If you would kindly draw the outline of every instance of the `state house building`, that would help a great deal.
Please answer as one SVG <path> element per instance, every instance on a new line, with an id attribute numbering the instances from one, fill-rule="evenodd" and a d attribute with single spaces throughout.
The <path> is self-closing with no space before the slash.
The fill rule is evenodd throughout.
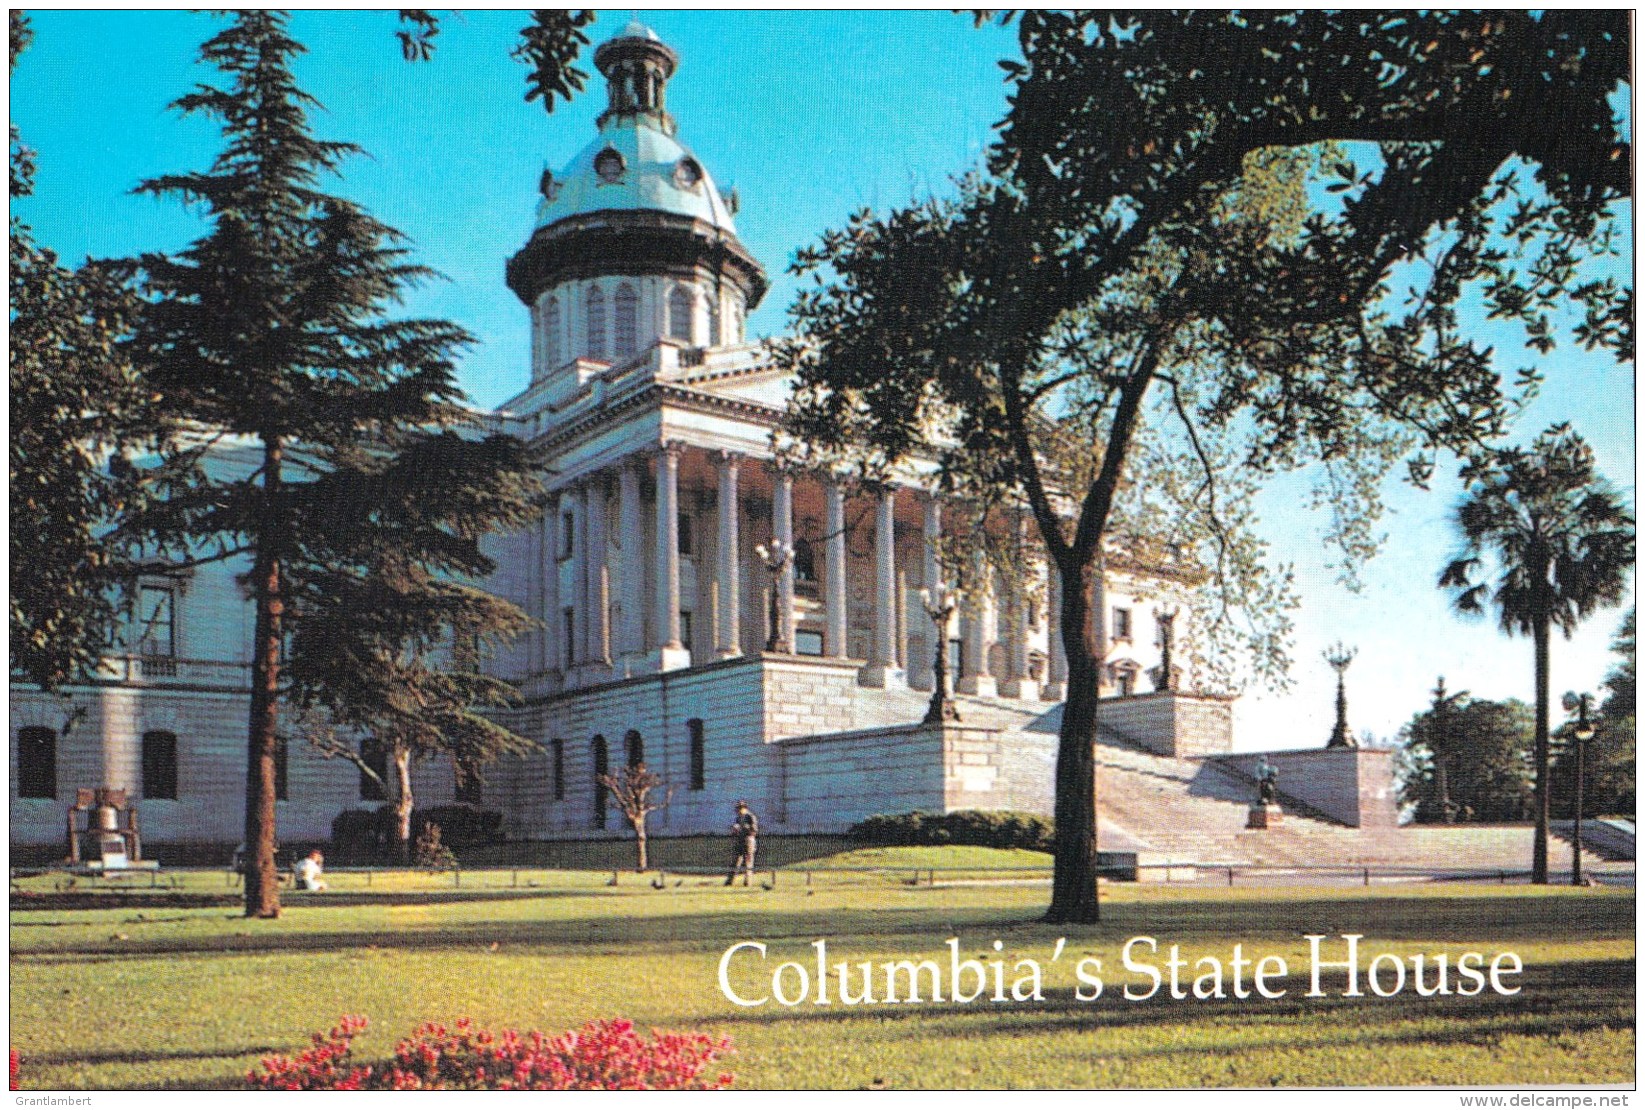
<path id="1" fill-rule="evenodd" d="M 495 764 L 461 798 L 503 812 L 513 838 L 552 839 L 622 835 L 625 826 L 595 776 L 641 759 L 675 788 L 671 804 L 651 818 L 655 836 L 724 831 L 733 800 L 748 799 L 769 833 L 837 831 L 869 814 L 976 807 L 1050 811 L 1056 728 L 1066 680 L 1051 582 L 1033 589 L 1017 577 L 968 594 L 947 647 L 962 720 L 922 727 L 937 646 L 919 591 L 938 584 L 936 542 L 954 516 L 915 464 L 888 490 L 866 493 L 819 474 L 777 467 L 771 446 L 791 384 L 744 335 L 744 320 L 766 292 L 766 273 L 737 238 L 735 202 L 684 144 L 664 99 L 678 56 L 637 22 L 595 52 L 610 98 L 590 143 L 562 172 L 543 174 L 533 230 L 506 266 L 507 286 L 530 312 L 530 382 L 495 414 L 496 423 L 543 450 L 551 492 L 549 509 L 531 532 L 500 538 L 493 587 L 541 622 L 494 664 L 524 695 L 505 723 L 542 745 L 538 755 Z M 252 615 L 229 564 L 138 582 L 133 629 L 91 682 L 54 695 L 12 688 L 12 844 L 60 845 L 77 788 L 123 787 L 136 802 L 147 845 L 230 844 L 241 840 Z M 1229 702 L 1193 694 L 1193 673 L 1160 674 L 1159 616 L 1176 608 L 1179 637 L 1190 620 L 1179 578 L 1115 560 L 1107 575 L 1104 727 L 1118 742 L 1171 759 L 1229 752 Z M 283 841 L 324 840 L 338 811 L 376 803 L 375 785 L 347 761 L 323 759 L 294 736 L 283 757 L 278 824 Z M 458 793 L 451 767 L 431 762 L 416 770 L 419 804 L 441 804 Z M 776 539 L 794 554 L 775 575 L 756 551 Z"/>

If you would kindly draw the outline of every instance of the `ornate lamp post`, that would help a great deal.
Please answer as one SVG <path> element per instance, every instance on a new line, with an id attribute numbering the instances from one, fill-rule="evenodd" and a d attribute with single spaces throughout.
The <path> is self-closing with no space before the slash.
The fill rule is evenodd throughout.
<path id="1" fill-rule="evenodd" d="M 934 625 L 936 645 L 933 667 L 934 673 L 934 687 L 931 700 L 923 722 L 929 724 L 960 720 L 959 714 L 948 692 L 947 656 L 948 652 L 948 632 L 952 616 L 963 600 L 963 591 L 939 585 L 935 591 L 923 588 L 919 592 L 922 604 Z"/>
<path id="2" fill-rule="evenodd" d="M 791 651 L 783 632 L 783 623 L 780 619 L 779 600 L 781 592 L 779 580 L 793 557 L 793 548 L 779 539 L 774 539 L 770 545 L 755 545 L 755 553 L 770 575 L 770 585 L 768 615 L 769 633 L 765 651 L 773 653 L 787 654 Z"/>
<path id="3" fill-rule="evenodd" d="M 1336 721 L 1326 748 L 1357 748 L 1357 743 L 1349 731 L 1346 714 L 1347 705 L 1345 691 L 1345 672 L 1357 654 L 1357 648 L 1346 647 L 1339 641 L 1322 653 L 1325 661 L 1337 672 Z"/>
<path id="4" fill-rule="evenodd" d="M 1573 815 L 1573 856 L 1571 884 L 1580 886 L 1583 882 L 1581 856 L 1583 843 L 1582 832 L 1584 798 L 1585 745 L 1594 735 L 1596 731 L 1588 716 L 1592 705 L 1592 696 L 1587 693 L 1580 694 L 1568 693 L 1563 697 L 1563 706 L 1568 712 L 1574 710 L 1578 716 L 1576 725 L 1572 732 L 1575 743 L 1576 766 L 1575 775 L 1575 803 Z"/>

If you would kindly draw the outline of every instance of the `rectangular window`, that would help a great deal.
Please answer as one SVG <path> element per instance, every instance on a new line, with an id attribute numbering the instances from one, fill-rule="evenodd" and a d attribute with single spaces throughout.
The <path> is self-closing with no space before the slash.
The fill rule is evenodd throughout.
<path id="1" fill-rule="evenodd" d="M 552 740 L 552 782 L 553 796 L 555 800 L 563 800 L 565 796 L 565 743 L 563 739 L 556 738 Z"/>
<path id="2" fill-rule="evenodd" d="M 575 523 L 575 514 L 571 511 L 564 511 L 561 517 L 561 527 L 559 559 L 564 560 L 572 558 L 574 551 Z"/>
<path id="3" fill-rule="evenodd" d="M 809 630 L 795 630 L 795 650 L 797 655 L 816 656 L 822 656 L 824 652 L 824 642 L 822 633 Z"/>
<path id="4" fill-rule="evenodd" d="M 359 776 L 359 796 L 362 801 L 387 801 L 388 753 L 385 747 L 377 740 L 369 738 L 362 742 L 359 749 L 362 761 L 377 777 L 362 769 Z"/>
<path id="5" fill-rule="evenodd" d="M 700 791 L 705 789 L 706 775 L 706 759 L 704 727 L 702 719 L 692 719 L 687 722 L 690 742 L 689 790 Z"/>
<path id="6" fill-rule="evenodd" d="M 1114 607 L 1113 612 L 1113 627 L 1112 638 L 1116 640 L 1130 640 L 1132 636 L 1131 612 L 1130 608 Z"/>
<path id="7" fill-rule="evenodd" d="M 454 797 L 457 802 L 477 806 L 483 804 L 483 783 L 476 763 L 459 755 L 453 755 L 454 785 Z"/>
<path id="8" fill-rule="evenodd" d="M 139 589 L 137 620 L 137 649 L 140 656 L 171 658 L 175 656 L 175 629 L 174 592 L 171 587 L 143 585 Z"/>
<path id="9" fill-rule="evenodd" d="M 562 643 L 560 652 L 562 669 L 568 669 L 574 660 L 575 626 L 575 616 L 574 609 L 569 607 L 562 610 Z"/>
<path id="10" fill-rule="evenodd" d="M 692 520 L 689 514 L 681 512 L 678 517 L 677 527 L 678 535 L 678 553 L 682 556 L 690 557 L 693 553 L 692 534 L 691 526 Z"/>
<path id="11" fill-rule="evenodd" d="M 53 729 L 42 727 L 25 727 L 18 733 L 18 793 L 20 798 L 56 798 L 56 770 L 57 734 Z"/>
<path id="12" fill-rule="evenodd" d="M 687 610 L 681 610 L 679 614 L 680 622 L 680 641 L 683 647 L 689 650 L 692 646 L 692 612 Z"/>
<path id="13" fill-rule="evenodd" d="M 172 732 L 156 730 L 144 733 L 141 740 L 142 794 L 144 799 L 176 800 L 178 796 L 177 736 Z"/>
<path id="14" fill-rule="evenodd" d="M 951 638 L 948 643 L 949 653 L 947 664 L 950 681 L 954 680 L 964 673 L 965 655 L 964 641 L 960 638 Z"/>

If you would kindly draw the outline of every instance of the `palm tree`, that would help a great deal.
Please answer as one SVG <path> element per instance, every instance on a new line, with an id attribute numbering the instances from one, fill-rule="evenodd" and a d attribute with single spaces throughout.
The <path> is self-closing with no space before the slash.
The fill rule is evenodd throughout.
<path id="1" fill-rule="evenodd" d="M 1549 765 L 1549 633 L 1556 626 L 1568 639 L 1581 622 L 1599 608 L 1621 602 L 1635 558 L 1634 519 L 1615 490 L 1597 474 L 1589 446 L 1567 424 L 1559 424 L 1540 435 L 1529 451 L 1512 447 L 1463 470 L 1468 492 L 1454 513 L 1462 548 L 1440 576 L 1440 588 L 1455 590 L 1453 605 L 1461 613 L 1482 613 L 1494 607 L 1505 634 L 1532 636 L 1535 650 L 1535 828 L 1532 883 L 1548 883 Z"/>

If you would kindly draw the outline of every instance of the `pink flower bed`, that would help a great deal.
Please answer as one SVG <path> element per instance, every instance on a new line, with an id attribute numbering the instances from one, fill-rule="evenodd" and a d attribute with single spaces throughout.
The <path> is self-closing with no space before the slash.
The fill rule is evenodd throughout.
<path id="1" fill-rule="evenodd" d="M 346 1014 L 327 1034 L 314 1033 L 312 1046 L 293 1057 L 278 1055 L 265 1058 L 247 1077 L 253 1089 L 295 1091 L 336 1090 L 719 1090 L 731 1086 L 733 1075 L 710 1069 L 717 1056 L 730 1051 L 729 1038 L 693 1033 L 653 1031 L 649 1040 L 637 1035 L 631 1022 L 619 1019 L 591 1021 L 580 1030 L 553 1035 L 507 1029 L 495 1034 L 460 1018 L 453 1027 L 427 1022 L 397 1044 L 391 1060 L 375 1064 L 356 1063 L 352 1051 L 353 1040 L 368 1027 L 366 1017 Z"/>

